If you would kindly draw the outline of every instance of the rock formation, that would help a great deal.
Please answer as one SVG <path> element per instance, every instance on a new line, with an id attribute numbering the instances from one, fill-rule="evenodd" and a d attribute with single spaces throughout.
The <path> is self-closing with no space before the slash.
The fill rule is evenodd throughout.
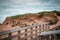
<path id="1" fill-rule="evenodd" d="M 44 12 L 46 13 L 42 13 L 30 14 L 20 15 L 8 17 L 6 19 L 3 23 L 0 28 L 0 31 L 3 31 L 12 29 L 22 27 L 28 26 L 33 24 L 37 24 L 45 22 L 49 22 L 50 24 L 54 24 L 58 22 L 57 15 L 58 17 L 58 14 L 54 12 Z M 2 30 L 3 29 L 5 30 Z"/>

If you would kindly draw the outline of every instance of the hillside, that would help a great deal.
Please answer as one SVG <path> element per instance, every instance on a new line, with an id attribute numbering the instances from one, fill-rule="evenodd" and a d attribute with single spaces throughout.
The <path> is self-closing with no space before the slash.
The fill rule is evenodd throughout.
<path id="1" fill-rule="evenodd" d="M 2 31 L 6 30 L 8 30 L 16 28 L 28 26 L 33 24 L 37 24 L 45 22 L 48 22 L 52 25 L 56 24 L 58 21 L 57 15 L 58 16 L 60 16 L 60 12 L 58 11 L 51 11 L 49 12 L 44 12 L 34 13 L 33 15 L 33 13 L 21 15 L 19 15 L 8 17 L 6 19 L 3 23 L 0 29 L 1 29 L 0 32 L 2 30 Z M 2 29 L 4 28 L 4 30 L 3 30 Z"/>

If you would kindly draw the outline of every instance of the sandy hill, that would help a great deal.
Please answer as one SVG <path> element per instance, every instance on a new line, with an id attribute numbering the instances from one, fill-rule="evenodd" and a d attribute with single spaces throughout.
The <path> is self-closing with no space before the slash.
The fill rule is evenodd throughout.
<path id="1" fill-rule="evenodd" d="M 29 14 L 19 15 L 8 17 L 6 19 L 3 23 L 1 27 L 0 26 L 0 31 L 9 30 L 12 29 L 21 27 L 28 26 L 33 24 L 37 24 L 45 22 L 49 22 L 51 24 L 55 24 L 59 21 L 58 20 L 57 16 L 60 16 L 60 12 L 56 11 L 52 11 L 50 12 L 41 12 L 33 14 Z M 4 30 L 2 30 L 2 29 L 3 29 Z"/>

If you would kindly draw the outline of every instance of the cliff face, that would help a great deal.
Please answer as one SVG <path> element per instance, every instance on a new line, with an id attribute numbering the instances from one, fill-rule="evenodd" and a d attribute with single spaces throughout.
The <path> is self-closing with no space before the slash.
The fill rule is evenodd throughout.
<path id="1" fill-rule="evenodd" d="M 53 24 L 54 23 L 58 20 L 56 16 L 56 15 L 47 14 L 43 14 L 42 16 L 39 14 L 29 14 L 31 15 L 27 14 L 29 15 L 25 15 L 21 17 L 17 18 L 15 18 L 7 17 L 3 24 L 4 25 L 11 25 L 9 26 L 14 27 L 18 25 L 19 26 L 25 26 L 26 24 L 26 26 L 34 24 L 38 24 L 44 22 L 51 22 L 51 20 Z M 40 18 L 40 16 L 41 16 L 41 17 Z"/>
<path id="2" fill-rule="evenodd" d="M 0 31 L 8 30 L 17 28 L 26 26 L 34 24 L 37 24 L 45 22 L 50 22 L 52 24 L 57 23 L 58 20 L 57 17 L 56 13 L 50 12 L 42 14 L 31 14 L 21 15 L 23 16 L 19 15 L 10 17 L 5 18 L 7 19 L 5 20 L 0 28 Z M 3 29 L 5 30 L 2 30 Z"/>

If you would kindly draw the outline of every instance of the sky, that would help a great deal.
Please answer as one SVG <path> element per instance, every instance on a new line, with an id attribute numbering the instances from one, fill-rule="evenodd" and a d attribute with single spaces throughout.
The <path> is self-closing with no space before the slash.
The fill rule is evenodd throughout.
<path id="1" fill-rule="evenodd" d="M 20 14 L 30 13 L 34 13 L 42 11 L 48 11 L 55 10 L 59 10 L 60 12 L 60 0 L 0 0 L 0 23 L 2 23 L 5 19 L 6 17 Z"/>

